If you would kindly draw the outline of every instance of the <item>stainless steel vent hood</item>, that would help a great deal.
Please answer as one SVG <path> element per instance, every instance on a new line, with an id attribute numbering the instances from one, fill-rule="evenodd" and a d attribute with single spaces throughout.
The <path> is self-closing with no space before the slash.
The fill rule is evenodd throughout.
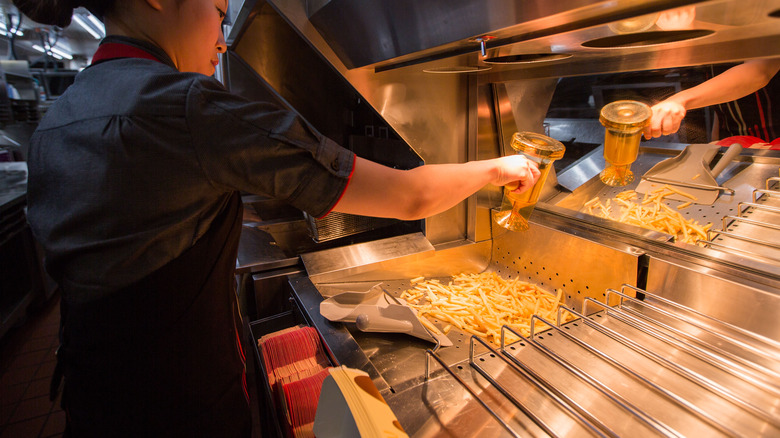
<path id="1" fill-rule="evenodd" d="M 469 0 L 442 0 L 424 1 L 404 0 L 389 2 L 378 0 L 331 0 L 319 5 L 309 4 L 309 18 L 348 68 L 362 67 L 372 65 L 388 65 L 447 57 L 473 52 L 484 43 L 486 48 L 504 46 L 512 43 L 531 40 L 653 13 L 666 8 L 692 2 L 647 1 L 641 2 L 596 2 L 584 0 L 567 0 L 551 2 L 536 2 L 509 0 L 481 1 Z"/>
<path id="2" fill-rule="evenodd" d="M 421 2 L 409 0 L 332 0 L 306 3 L 308 18 L 347 69 L 370 67 L 380 70 L 446 58 L 459 58 L 459 63 L 477 65 L 496 60 L 508 70 L 507 64 L 524 63 L 526 68 L 538 69 L 544 62 L 558 59 L 546 59 L 543 55 L 557 54 L 574 55 L 563 64 L 568 68 L 551 71 L 546 68 L 534 75 L 565 75 L 693 65 L 779 55 L 780 2 L 774 1 L 602 1 L 566 0 L 553 2 L 509 0 L 430 0 Z M 281 10 L 290 10 L 288 2 L 275 1 Z"/>
<path id="3" fill-rule="evenodd" d="M 321 82 L 322 70 L 313 66 L 324 60 L 323 67 L 340 78 L 389 125 L 394 132 L 426 163 L 460 162 L 500 155 L 502 131 L 511 131 L 499 114 L 508 106 L 518 130 L 540 131 L 558 80 L 563 77 L 695 66 L 780 56 L 780 0 L 647 1 L 633 0 L 590 1 L 580 0 L 544 1 L 500 0 L 392 0 L 245 0 L 227 40 L 232 52 L 290 102 L 313 95 L 305 89 Z M 488 190 L 446 213 L 427 219 L 425 234 L 434 244 L 462 239 L 479 241 L 489 237 L 485 206 L 500 201 L 500 193 Z M 495 102 L 495 91 L 505 90 L 506 100 Z M 494 120 L 486 125 L 479 120 Z"/>

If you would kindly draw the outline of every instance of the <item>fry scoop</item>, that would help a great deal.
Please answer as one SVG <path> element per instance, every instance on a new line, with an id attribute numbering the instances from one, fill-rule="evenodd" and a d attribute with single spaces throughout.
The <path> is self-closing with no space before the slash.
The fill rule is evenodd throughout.
<path id="1" fill-rule="evenodd" d="M 331 321 L 338 322 L 354 322 L 359 330 L 366 332 L 399 333 L 407 334 L 445 347 L 454 345 L 446 335 L 430 332 L 421 322 L 416 311 L 403 300 L 393 297 L 381 288 L 381 284 L 377 284 L 365 292 L 347 292 L 333 296 L 321 302 L 320 307 L 320 312 L 322 316 Z"/>
<path id="2" fill-rule="evenodd" d="M 670 185 L 695 197 L 694 199 L 675 193 L 667 196 L 666 198 L 681 201 L 690 201 L 697 204 L 710 205 L 716 201 L 721 191 L 728 194 L 734 194 L 733 190 L 719 185 L 715 178 L 742 152 L 742 146 L 735 144 L 729 147 L 715 166 L 711 168 L 711 164 L 720 148 L 717 144 L 691 144 L 675 157 L 661 161 L 646 172 L 636 189 L 637 193 L 650 193 L 661 188 L 665 185 Z"/>

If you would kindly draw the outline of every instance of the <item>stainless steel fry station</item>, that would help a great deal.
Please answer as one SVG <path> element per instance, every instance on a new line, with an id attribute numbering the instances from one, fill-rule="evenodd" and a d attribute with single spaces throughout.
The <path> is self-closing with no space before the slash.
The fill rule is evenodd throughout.
<path id="1" fill-rule="evenodd" d="M 421 221 L 401 222 L 332 214 L 318 221 L 259 197 L 245 199 L 246 208 L 258 214 L 245 222 L 238 264 L 242 289 L 256 319 L 248 324 L 252 344 L 268 333 L 302 323 L 316 329 L 332 364 L 366 371 L 408 436 L 779 436 L 780 428 L 780 150 L 714 148 L 705 135 L 639 142 L 637 158 L 628 161 L 634 177 L 612 187 L 599 175 L 612 164 L 598 112 L 607 104 L 625 98 L 652 105 L 663 97 L 645 93 L 660 89 L 678 91 L 707 66 L 780 56 L 780 0 L 651 1 L 381 0 L 250 0 L 230 3 L 229 50 L 220 73 L 230 89 L 251 98 L 270 99 L 295 110 L 324 134 L 364 157 L 405 170 L 426 163 L 462 162 L 516 153 L 514 133 L 539 133 L 563 143 L 567 152 L 553 163 L 524 231 L 511 231 L 495 223 L 492 214 L 502 205 L 503 189 L 489 186 L 449 211 Z M 442 317 L 429 319 L 446 337 L 426 328 L 419 337 L 401 328 L 374 329 L 364 317 L 344 323 L 325 318 L 323 303 L 342 294 L 380 291 L 391 307 L 431 279 L 446 285 L 458 274 L 491 274 L 506 280 L 529 282 L 561 299 L 559 311 L 533 316 L 527 335 L 510 325 L 495 328 L 489 341 Z M 656 197 L 657 210 L 676 212 L 702 234 L 679 235 L 648 229 L 627 221 L 628 191 L 637 191 L 636 206 L 663 188 L 670 162 L 711 177 L 675 189 L 715 196 L 714 202 Z M 585 117 L 554 110 L 558 99 L 580 91 L 593 95 Z M 261 406 L 271 434 L 282 435 L 278 409 L 269 395 Z M 436 301 L 436 291 L 427 286 L 428 305 Z M 704 111 L 700 122 L 709 127 L 710 115 Z M 261 394 L 268 394 L 268 382 L 260 380 Z M 721 160 L 718 172 L 708 166 Z"/>

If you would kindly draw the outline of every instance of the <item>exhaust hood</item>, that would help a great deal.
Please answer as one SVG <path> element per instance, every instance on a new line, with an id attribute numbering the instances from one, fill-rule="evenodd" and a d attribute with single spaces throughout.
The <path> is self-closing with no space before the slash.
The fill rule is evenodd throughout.
<path id="1" fill-rule="evenodd" d="M 332 83 L 340 82 L 361 102 L 365 102 L 424 163 L 452 163 L 500 156 L 505 133 L 517 131 L 541 132 L 551 98 L 560 78 L 697 66 L 780 56 L 780 0 L 715 0 L 694 2 L 661 0 L 562 0 L 558 1 L 498 0 L 245 0 L 227 39 L 231 52 L 295 107 L 313 107 L 314 118 L 329 118 L 322 123 L 311 122 L 327 136 L 326 122 L 341 123 L 350 102 L 341 103 Z M 490 234 L 486 210 L 500 194 L 486 189 L 452 210 L 425 220 L 425 235 L 436 244 L 463 240 L 480 241 Z M 327 83 L 322 78 L 332 75 L 338 79 Z"/>
<path id="2" fill-rule="evenodd" d="M 508 70 L 520 64 L 524 70 L 538 70 L 525 76 L 558 76 L 685 66 L 780 55 L 780 2 L 763 0 L 694 2 L 688 1 L 603 1 L 565 0 L 552 2 L 512 0 L 429 0 L 422 2 L 410 0 L 332 0 L 307 3 L 306 10 L 309 21 L 347 69 L 370 67 L 379 71 L 448 58 L 473 67 L 488 64 Z M 288 2 L 273 1 L 283 10 L 290 9 Z M 567 65 L 566 69 L 548 69 L 548 65 Z"/>

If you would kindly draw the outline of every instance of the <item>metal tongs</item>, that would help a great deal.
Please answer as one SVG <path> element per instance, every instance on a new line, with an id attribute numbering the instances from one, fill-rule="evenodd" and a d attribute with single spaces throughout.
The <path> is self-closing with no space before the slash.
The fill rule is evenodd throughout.
<path id="1" fill-rule="evenodd" d="M 359 330 L 366 332 L 402 333 L 435 343 L 439 346 L 451 347 L 452 343 L 446 335 L 434 333 L 426 328 L 420 320 L 415 309 L 411 307 L 402 299 L 394 297 L 382 288 L 380 283 L 363 292 L 345 292 L 326 299 L 320 303 L 320 314 L 332 322 L 354 322 Z"/>

